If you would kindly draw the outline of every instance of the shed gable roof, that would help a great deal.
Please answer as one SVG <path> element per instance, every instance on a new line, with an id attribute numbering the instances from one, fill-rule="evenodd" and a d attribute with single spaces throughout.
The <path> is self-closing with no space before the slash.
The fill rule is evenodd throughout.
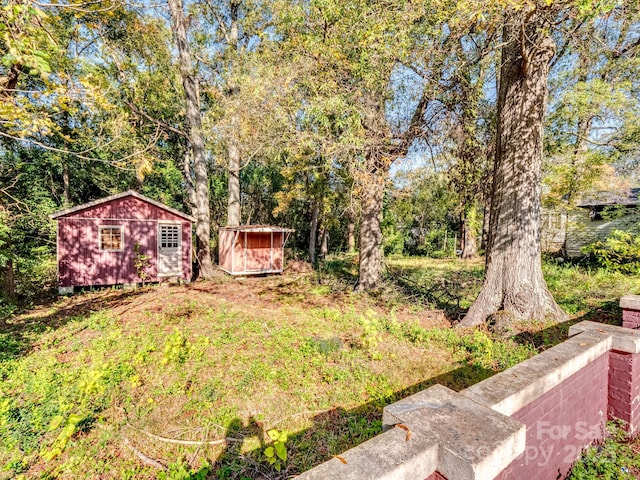
<path id="1" fill-rule="evenodd" d="M 56 219 L 70 214 L 106 203 L 115 200 L 131 196 L 174 214 L 192 222 L 196 222 L 194 218 L 178 210 L 163 204 L 150 198 L 140 194 L 132 189 L 124 192 L 89 202 L 69 208 L 61 210 L 50 215 L 50 219 Z"/>

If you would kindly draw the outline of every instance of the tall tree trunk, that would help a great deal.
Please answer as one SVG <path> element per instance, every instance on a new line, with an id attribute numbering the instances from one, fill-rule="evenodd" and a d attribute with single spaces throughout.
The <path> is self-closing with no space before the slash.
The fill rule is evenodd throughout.
<path id="1" fill-rule="evenodd" d="M 329 236 L 328 229 L 324 226 L 321 230 L 320 236 L 321 240 L 320 251 L 320 256 L 323 260 L 328 254 L 328 248 Z"/>
<path id="2" fill-rule="evenodd" d="M 542 273 L 540 235 L 541 181 L 543 122 L 546 106 L 549 65 L 555 50 L 553 39 L 549 36 L 542 11 L 536 9 L 527 17 L 522 12 L 504 27 L 498 105 L 495 169 L 493 183 L 491 221 L 484 283 L 479 295 L 460 325 L 469 326 L 481 324 L 493 313 L 503 309 L 514 319 L 520 320 L 552 318 L 557 320 L 566 318 L 549 292 Z"/>
<path id="3" fill-rule="evenodd" d="M 185 181 L 185 187 L 187 192 L 187 196 L 192 216 L 197 217 L 197 198 L 193 175 L 191 169 L 191 160 L 188 149 L 184 154 L 183 169 L 183 173 Z"/>
<path id="4" fill-rule="evenodd" d="M 22 66 L 18 63 L 11 66 L 8 71 L 6 77 L 0 77 L 0 100 L 6 101 L 15 98 L 15 91 L 22 69 L 21 71 Z"/>
<path id="5" fill-rule="evenodd" d="M 240 120 L 237 112 L 232 112 L 230 120 L 231 127 L 228 139 L 228 206 L 227 225 L 232 226 L 236 226 L 240 224 L 241 220 L 241 202 L 240 177 L 240 164 L 241 162 L 239 131 Z M 230 2 L 230 26 L 228 36 L 229 50 L 230 48 L 233 60 L 238 52 L 238 41 L 239 37 L 238 28 L 238 14 L 241 1 L 234 0 Z M 227 87 L 227 91 L 230 98 L 235 97 L 238 93 L 238 87 L 236 84 L 233 71 L 233 65 L 230 69 L 230 78 Z"/>
<path id="6" fill-rule="evenodd" d="M 370 165 L 369 184 L 365 186 L 362 198 L 362 212 L 360 233 L 359 276 L 357 290 L 362 291 L 375 289 L 379 286 L 382 268 L 382 243 L 381 220 L 383 205 L 384 190 L 388 172 L 388 167 L 369 157 L 366 162 Z"/>
<path id="7" fill-rule="evenodd" d="M 347 234 L 347 242 L 348 252 L 351 253 L 355 251 L 356 247 L 355 229 L 356 225 L 356 221 L 355 214 L 351 208 L 347 212 L 348 217 Z"/>
<path id="8" fill-rule="evenodd" d="M 487 248 L 489 236 L 490 214 L 491 214 L 490 203 L 490 198 L 486 198 L 483 207 L 483 212 L 482 227 L 481 236 L 480 249 L 487 253 Z"/>
<path id="9" fill-rule="evenodd" d="M 208 173 L 203 135 L 198 84 L 195 77 L 185 27 L 182 0 L 168 0 L 172 22 L 172 27 L 179 55 L 180 72 L 185 93 L 187 130 L 194 164 L 197 221 L 196 226 L 196 253 L 199 264 L 198 272 L 200 277 L 210 278 L 214 272 L 210 249 L 210 219 Z"/>
<path id="10" fill-rule="evenodd" d="M 317 241 L 318 223 L 320 207 L 319 203 L 316 199 L 313 204 L 312 213 L 310 226 L 309 245 L 308 251 L 310 263 L 313 265 L 315 263 L 316 243 Z"/>
<path id="11" fill-rule="evenodd" d="M 470 207 L 463 212 L 461 238 L 462 236 L 462 248 L 461 259 L 473 259 L 477 257 L 477 245 L 475 231 L 475 207 Z"/>
<path id="12" fill-rule="evenodd" d="M 0 270 L 2 273 L 2 284 L 4 293 L 10 301 L 15 301 L 16 299 L 15 279 L 14 268 L 12 259 L 8 259 L 4 267 Z"/>
<path id="13" fill-rule="evenodd" d="M 70 195 L 70 175 L 69 162 L 65 159 L 62 164 L 62 169 L 63 169 L 62 173 L 63 189 L 63 201 L 65 208 L 71 204 Z"/>
<path id="14" fill-rule="evenodd" d="M 238 147 L 237 136 L 233 131 L 229 137 L 228 152 L 228 206 L 227 225 L 232 226 L 236 226 L 240 224 L 241 218 L 240 183 L 239 179 L 240 173 L 240 152 Z M 237 117 L 235 114 L 232 119 L 232 129 L 237 128 Z"/>

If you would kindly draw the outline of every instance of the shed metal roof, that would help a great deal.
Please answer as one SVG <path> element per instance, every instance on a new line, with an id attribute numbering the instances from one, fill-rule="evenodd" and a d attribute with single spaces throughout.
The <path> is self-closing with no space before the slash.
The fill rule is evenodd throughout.
<path id="1" fill-rule="evenodd" d="M 50 215 L 49 218 L 54 219 L 102 204 L 107 202 L 126 197 L 132 196 L 183 218 L 192 222 L 196 222 L 193 217 L 173 208 L 140 194 L 132 189 L 124 192 L 89 202 L 73 207 L 61 210 Z"/>
<path id="2" fill-rule="evenodd" d="M 264 233 L 277 232 L 283 232 L 288 233 L 296 231 L 290 228 L 274 226 L 264 225 L 240 225 L 238 226 L 226 226 L 220 227 L 220 230 L 226 230 L 246 232 L 260 232 Z"/>

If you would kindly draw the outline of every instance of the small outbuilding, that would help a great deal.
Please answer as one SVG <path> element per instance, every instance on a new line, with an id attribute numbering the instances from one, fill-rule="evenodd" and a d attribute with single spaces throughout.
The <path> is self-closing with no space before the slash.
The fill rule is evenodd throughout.
<path id="1" fill-rule="evenodd" d="M 286 228 L 263 225 L 224 226 L 219 229 L 219 265 L 222 270 L 233 275 L 240 275 L 282 273 L 284 268 L 284 246 L 288 237 L 294 230 Z"/>
<path id="2" fill-rule="evenodd" d="M 57 256 L 59 293 L 72 293 L 75 287 L 132 284 L 143 282 L 157 282 L 170 278 L 188 282 L 192 276 L 191 253 L 191 233 L 194 220 L 191 216 L 130 190 L 125 192 L 54 213 L 50 218 L 57 220 Z"/>

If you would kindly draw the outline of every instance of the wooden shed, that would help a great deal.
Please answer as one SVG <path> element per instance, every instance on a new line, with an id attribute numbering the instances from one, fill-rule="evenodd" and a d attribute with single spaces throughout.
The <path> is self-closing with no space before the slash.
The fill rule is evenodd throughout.
<path id="1" fill-rule="evenodd" d="M 244 226 L 224 227 L 219 228 L 219 265 L 221 269 L 230 274 L 235 275 L 282 273 L 284 268 L 284 246 L 289 235 L 294 230 L 286 228 L 263 225 L 242 225 Z"/>
<path id="2" fill-rule="evenodd" d="M 184 213 L 132 191 L 122 193 L 53 213 L 50 218 L 57 220 L 57 254 L 59 290 L 61 294 L 73 292 L 73 287 L 125 284 L 134 284 L 144 281 L 157 282 L 170 277 L 189 282 L 192 276 L 191 253 L 191 232 L 194 219 Z M 148 258 L 144 270 L 144 279 L 140 277 L 140 268 L 135 266 L 136 255 L 144 255 Z"/>

